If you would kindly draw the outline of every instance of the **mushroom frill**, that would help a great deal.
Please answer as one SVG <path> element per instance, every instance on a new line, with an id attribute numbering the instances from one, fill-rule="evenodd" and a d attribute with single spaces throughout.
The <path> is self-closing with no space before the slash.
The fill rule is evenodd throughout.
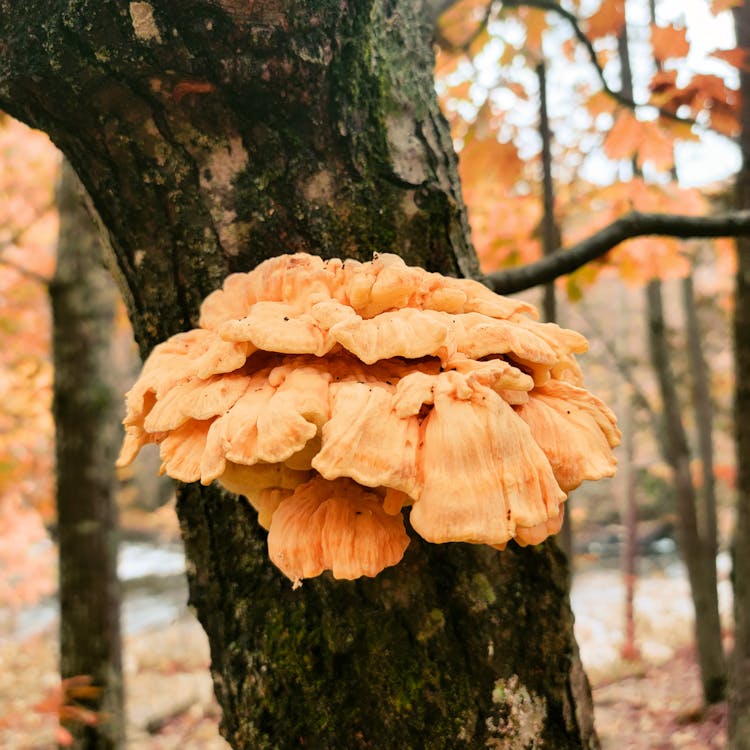
<path id="1" fill-rule="evenodd" d="M 232 275 L 202 303 L 199 328 L 174 336 L 154 349 L 126 399 L 125 438 L 117 465 L 128 465 L 145 443 L 159 442 L 163 473 L 183 482 L 218 483 L 249 500 L 268 534 L 269 558 L 295 583 L 329 569 L 336 578 L 372 576 L 401 559 L 409 542 L 402 511 L 409 505 L 411 528 L 430 543 L 471 542 L 503 548 L 511 538 L 522 545 L 538 543 L 561 528 L 565 495 L 584 480 L 612 476 L 616 463 L 611 450 L 621 438 L 612 411 L 585 389 L 574 355 L 587 349 L 587 341 L 578 333 L 535 320 L 536 310 L 524 302 L 498 296 L 476 281 L 450 278 L 405 265 L 398 256 L 382 254 L 365 263 L 296 254 L 271 258 L 249 273 Z"/>

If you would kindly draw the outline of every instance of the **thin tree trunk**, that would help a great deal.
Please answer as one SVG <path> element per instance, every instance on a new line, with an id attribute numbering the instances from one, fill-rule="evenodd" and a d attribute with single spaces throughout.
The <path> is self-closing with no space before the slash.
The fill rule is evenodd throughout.
<path id="1" fill-rule="evenodd" d="M 723 697 L 726 680 L 726 669 L 721 636 L 721 625 L 719 615 L 715 557 L 715 541 L 712 545 L 699 532 L 696 495 L 690 471 L 690 453 L 681 415 L 675 383 L 669 360 L 661 294 L 661 281 L 655 280 L 648 283 L 647 292 L 650 357 L 658 382 L 663 405 L 663 439 L 668 462 L 673 470 L 679 522 L 681 552 L 687 568 L 695 614 L 695 634 L 704 698 L 707 703 L 717 702 Z"/>
<path id="2" fill-rule="evenodd" d="M 624 377 L 626 387 L 618 390 L 618 404 L 623 436 L 622 441 L 621 461 L 618 471 L 622 493 L 621 519 L 625 532 L 621 563 L 625 593 L 624 610 L 624 638 L 621 650 L 621 657 L 631 660 L 639 659 L 640 655 L 636 640 L 635 613 L 635 593 L 637 582 L 637 570 L 638 554 L 637 543 L 638 517 L 634 455 L 635 414 L 637 401 L 634 388 L 629 379 L 631 375 L 628 363 L 632 348 L 629 321 L 628 295 L 622 287 L 620 293 L 617 328 L 614 333 L 616 337 L 614 342 L 605 341 L 605 345 L 610 351 L 616 362 L 626 363 Z M 648 402 L 643 394 L 639 394 L 649 408 Z"/>
<path id="3" fill-rule="evenodd" d="M 733 573 L 735 638 L 729 696 L 729 747 L 733 750 L 750 750 L 750 545 L 748 541 L 750 537 L 750 380 L 747 376 L 750 366 L 750 239 L 742 238 L 737 241 L 737 265 L 734 316 L 735 377 L 735 421 L 737 476 L 737 510 L 733 544 Z M 737 208 L 750 208 L 750 73 L 743 69 L 740 73 L 741 103 L 741 131 L 739 141 L 742 154 L 742 168 L 737 178 L 735 199 Z M 750 4 L 744 3 L 733 9 L 738 47 L 750 48 Z"/>
<path id="4" fill-rule="evenodd" d="M 255 3 L 230 0 L 136 3 L 113 0 L 81 0 L 72 7 L 46 3 L 17 4 L 0 2 L 0 37 L 4 44 L 0 73 L 0 104 L 23 120 L 48 129 L 73 162 L 108 230 L 137 339 L 144 355 L 159 341 L 196 323 L 200 301 L 231 271 L 250 269 L 263 259 L 289 250 L 369 259 L 374 251 L 398 252 L 407 262 L 451 274 L 477 276 L 448 128 L 440 115 L 433 87 L 432 30 L 422 4 L 407 0 L 356 0 L 344 4 L 301 0 Z M 295 591 L 267 559 L 265 538 L 248 503 L 212 487 L 181 486 L 178 507 L 188 560 L 190 599 L 210 639 L 215 690 L 223 710 L 222 731 L 234 748 L 485 747 L 597 748 L 590 694 L 573 635 L 565 561 L 553 543 L 501 553 L 471 545 L 431 545 L 413 540 L 403 563 L 371 580 L 335 581 L 323 575 Z"/>
<path id="5" fill-rule="evenodd" d="M 540 98 L 540 118 L 539 129 L 542 145 L 542 173 L 543 207 L 542 225 L 541 229 L 543 252 L 545 256 L 552 254 L 561 246 L 561 237 L 555 218 L 555 198 L 552 171 L 552 155 L 551 151 L 552 133 L 549 121 L 547 101 L 546 67 L 544 62 L 539 62 L 536 67 Z M 545 321 L 555 322 L 557 318 L 557 308 L 554 282 L 544 285 L 542 309 Z"/>
<path id="6" fill-rule="evenodd" d="M 561 236 L 555 217 L 555 197 L 552 170 L 552 133 L 549 121 L 546 74 L 546 67 L 544 61 L 540 61 L 536 67 L 540 100 L 540 111 L 539 132 L 542 144 L 541 160 L 542 168 L 543 212 L 541 230 L 543 253 L 546 257 L 555 252 L 561 245 Z M 558 536 L 560 547 L 566 555 L 571 575 L 573 571 L 574 547 L 571 512 L 573 505 L 573 496 L 569 495 L 565 509 L 566 519 Z M 543 287 L 542 313 L 545 321 L 552 322 L 557 321 L 557 304 L 555 282 L 550 282 Z"/>
<path id="7" fill-rule="evenodd" d="M 102 248 L 99 233 L 81 202 L 80 185 L 72 169 L 66 163 L 58 195 L 60 219 L 56 274 L 50 286 L 53 313 L 54 383 L 54 412 L 56 433 L 60 622 L 60 670 L 62 679 L 86 674 L 101 691 L 100 695 L 75 701 L 101 715 L 97 723 L 66 722 L 65 727 L 73 736 L 76 750 L 113 750 L 124 747 L 123 685 L 120 644 L 119 587 L 117 576 L 117 514 L 115 500 L 113 462 L 119 440 L 115 395 L 110 376 L 110 347 L 114 333 L 114 315 L 117 291 L 102 261 Z"/>
<path id="8" fill-rule="evenodd" d="M 691 374 L 692 398 L 695 415 L 698 449 L 702 470 L 702 490 L 698 510 L 698 521 L 699 533 L 705 541 L 706 553 L 715 559 L 718 549 L 718 530 L 714 470 L 713 429 L 713 411 L 710 392 L 710 374 L 703 352 L 702 338 L 697 314 L 692 272 L 682 280 L 683 307 L 685 312 L 688 361 Z"/>
<path id="9" fill-rule="evenodd" d="M 636 640 L 634 599 L 637 580 L 637 541 L 638 519 L 634 465 L 634 446 L 633 405 L 631 396 L 628 392 L 623 409 L 623 461 L 620 470 L 622 474 L 623 496 L 622 520 L 625 530 L 625 536 L 622 557 L 622 568 L 625 591 L 624 622 L 624 640 L 621 649 L 621 654 L 624 659 L 633 660 L 638 659 L 640 655 Z"/>

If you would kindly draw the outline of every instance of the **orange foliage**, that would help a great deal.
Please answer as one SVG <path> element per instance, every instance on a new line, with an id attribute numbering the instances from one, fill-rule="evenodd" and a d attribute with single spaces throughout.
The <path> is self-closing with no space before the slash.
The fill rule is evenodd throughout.
<path id="1" fill-rule="evenodd" d="M 578 196 L 566 219 L 564 236 L 566 245 L 580 241 L 630 211 L 675 213 L 700 215 L 706 212 L 706 201 L 698 190 L 681 188 L 673 183 L 662 185 L 645 182 L 641 177 L 626 183 L 620 182 L 597 189 L 590 190 Z M 593 282 L 601 269 L 606 266 L 617 271 L 623 280 L 632 284 L 641 284 L 653 278 L 680 278 L 689 271 L 689 262 L 683 251 L 683 243 L 673 238 L 665 237 L 641 237 L 629 240 L 621 244 L 599 262 L 578 271 L 574 282 L 580 286 Z"/>
<path id="2" fill-rule="evenodd" d="M 695 118 L 702 113 L 709 121 L 711 128 L 729 136 L 735 136 L 739 131 L 738 115 L 740 100 L 740 92 L 727 86 L 723 78 L 709 74 L 696 74 L 684 88 L 676 85 L 676 71 L 662 71 L 655 75 L 650 85 L 653 104 L 671 113 L 678 113 L 681 107 L 688 108 L 688 116 Z"/>
<path id="3" fill-rule="evenodd" d="M 85 706 L 81 702 L 95 700 L 101 695 L 102 689 L 94 685 L 91 677 L 87 675 L 77 675 L 72 677 L 61 680 L 60 684 L 52 689 L 45 698 L 34 706 L 34 710 L 40 713 L 51 713 L 56 714 L 61 724 L 56 730 L 56 739 L 58 744 L 65 747 L 72 745 L 75 740 L 72 735 L 61 723 L 77 723 L 91 726 L 100 723 L 105 717 L 102 713 L 93 711 Z"/>
<path id="4" fill-rule="evenodd" d="M 7 118 L 0 127 L 0 318 L 0 606 L 19 606 L 52 591 L 53 556 L 47 545 L 43 521 L 53 518 L 53 426 L 50 411 L 52 371 L 50 361 L 50 323 L 46 287 L 40 280 L 51 278 L 54 267 L 54 250 L 57 228 L 53 189 L 59 159 L 56 151 L 47 138 Z"/>
<path id="5" fill-rule="evenodd" d="M 475 34 L 479 31 L 487 10 L 487 0 L 459 0 L 442 14 L 438 22 L 438 30 L 442 38 L 446 40 L 451 46 L 459 48 L 471 41 Z"/>
<path id="6" fill-rule="evenodd" d="M 651 40 L 654 57 L 657 61 L 662 62 L 670 58 L 678 58 L 685 57 L 690 50 L 690 46 L 687 40 L 686 29 L 679 29 L 674 26 L 661 26 L 651 25 Z"/>
<path id="7" fill-rule="evenodd" d="M 537 195 L 521 195 L 513 189 L 523 178 L 525 166 L 512 142 L 502 144 L 494 136 L 481 140 L 475 137 L 468 137 L 459 156 L 459 169 L 464 197 L 469 208 L 469 216 L 474 242 L 482 267 L 487 270 L 511 263 L 528 262 L 538 259 L 540 251 L 540 243 L 535 234 L 541 220 L 541 206 Z"/>
<path id="8" fill-rule="evenodd" d="M 722 12 L 740 6 L 744 0 L 710 0 L 710 9 L 713 14 L 717 15 Z"/>
<path id="9" fill-rule="evenodd" d="M 746 72 L 750 70 L 750 56 L 747 50 L 737 47 L 730 49 L 714 50 L 710 56 L 722 60 L 734 67 Z"/>
<path id="10" fill-rule="evenodd" d="M 517 12 L 519 18 L 523 21 L 526 28 L 526 34 L 525 49 L 535 58 L 541 58 L 542 52 L 542 41 L 544 32 L 547 27 L 547 13 L 543 10 L 534 8 L 520 7 Z"/>
<path id="11" fill-rule="evenodd" d="M 612 128 L 607 135 L 604 142 L 604 151 L 610 159 L 630 159 L 636 154 L 643 137 L 641 125 L 629 109 L 621 109 Z"/>
<path id="12" fill-rule="evenodd" d="M 593 15 L 588 18 L 586 28 L 588 37 L 593 40 L 610 35 L 618 35 L 621 31 L 625 23 L 625 4 L 624 0 L 602 0 L 599 8 Z"/>
<path id="13" fill-rule="evenodd" d="M 696 74 L 678 86 L 678 71 L 657 65 L 649 85 L 651 95 L 649 103 L 680 117 L 643 120 L 640 113 L 617 104 L 614 97 L 601 90 L 592 92 L 586 84 L 570 90 L 592 117 L 587 128 L 588 144 L 572 143 L 568 131 L 558 144 L 553 133 L 553 158 L 565 177 L 555 186 L 558 205 L 567 207 L 564 215 L 557 217 L 567 246 L 584 239 L 629 211 L 703 214 L 710 208 L 697 191 L 681 189 L 668 174 L 675 168 L 675 144 L 679 141 L 700 141 L 701 133 L 694 120 L 726 134 L 736 133 L 739 94 L 717 75 Z M 540 257 L 541 191 L 538 156 L 521 160 L 513 143 L 529 146 L 528 132 L 536 130 L 538 123 L 519 124 L 519 112 L 528 111 L 526 104 L 497 113 L 492 102 L 513 100 L 535 104 L 526 89 L 526 79 L 516 73 L 520 58 L 531 68 L 541 56 L 541 39 L 547 24 L 555 23 L 548 15 L 534 8 L 515 8 L 499 15 L 498 23 L 509 17 L 525 26 L 525 43 L 511 42 L 492 28 L 460 56 L 469 61 L 495 33 L 502 43 L 498 89 L 505 89 L 501 97 L 489 91 L 473 122 L 463 121 L 455 100 L 468 98 L 474 79 L 464 79 L 445 89 L 454 137 L 465 144 L 460 154 L 460 173 L 475 244 L 483 270 L 536 260 Z M 567 277 L 568 293 L 575 297 L 605 269 L 612 269 L 630 283 L 642 283 L 651 278 L 683 276 L 689 268 L 681 241 L 661 237 L 642 237 L 623 243 L 614 252 Z M 625 0 L 602 0 L 597 10 L 583 22 L 602 66 L 617 54 L 611 38 L 622 31 L 625 21 Z M 602 187 L 585 184 L 576 178 L 577 165 L 584 164 L 592 148 L 601 150 L 610 160 L 628 162 L 652 179 L 656 172 L 664 176 L 652 184 L 641 178 Z M 671 25 L 651 26 L 652 53 L 658 63 L 687 56 L 690 51 L 687 30 Z M 487 6 L 465 0 L 442 18 L 443 29 L 460 29 L 465 39 L 475 34 Z M 574 57 L 575 36 L 562 42 L 561 58 L 549 61 L 549 69 Z M 714 55 L 734 64 L 743 64 L 745 57 L 736 50 L 723 50 Z M 607 120 L 609 114 L 614 120 L 602 140 L 600 134 Z M 609 37 L 604 45 L 597 40 Z"/>

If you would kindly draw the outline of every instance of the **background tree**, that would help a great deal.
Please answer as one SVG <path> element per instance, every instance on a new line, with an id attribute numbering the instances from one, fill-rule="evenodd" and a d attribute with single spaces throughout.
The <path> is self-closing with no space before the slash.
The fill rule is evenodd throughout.
<path id="1" fill-rule="evenodd" d="M 82 750 L 115 750 L 125 745 L 124 698 L 120 635 L 120 596 L 117 569 L 118 533 L 114 465 L 120 434 L 117 423 L 119 405 L 111 375 L 117 292 L 108 270 L 104 266 L 100 234 L 84 206 L 80 185 L 70 165 L 64 164 L 58 195 L 60 223 L 56 271 L 50 287 L 53 318 L 54 402 L 57 466 L 57 533 L 59 552 L 60 645 L 60 672 L 63 680 L 85 676 L 88 684 L 79 687 L 72 703 L 76 710 L 63 723 L 73 747 Z"/>

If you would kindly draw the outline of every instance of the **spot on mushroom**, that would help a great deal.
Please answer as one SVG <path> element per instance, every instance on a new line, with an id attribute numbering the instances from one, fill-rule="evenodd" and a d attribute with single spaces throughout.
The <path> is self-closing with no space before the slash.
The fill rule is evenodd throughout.
<path id="1" fill-rule="evenodd" d="M 155 348 L 126 398 L 125 439 L 117 465 L 127 465 L 146 442 L 160 443 L 162 471 L 182 481 L 218 482 L 230 491 L 244 495 L 258 512 L 259 523 L 268 530 L 269 557 L 295 584 L 329 569 L 335 578 L 371 576 L 400 561 L 409 542 L 403 518 L 407 507 L 413 531 L 434 544 L 455 541 L 485 544 L 501 549 L 512 539 L 521 545 L 538 543 L 561 528 L 566 493 L 585 481 L 613 475 L 616 464 L 611 450 L 621 439 L 612 411 L 582 386 L 582 375 L 575 357 L 588 346 L 581 334 L 537 321 L 535 310 L 526 303 L 496 295 L 478 282 L 448 278 L 405 265 L 396 255 L 380 254 L 368 263 L 298 254 L 273 257 L 248 274 L 233 274 L 201 305 L 200 328 L 176 335 Z"/>

